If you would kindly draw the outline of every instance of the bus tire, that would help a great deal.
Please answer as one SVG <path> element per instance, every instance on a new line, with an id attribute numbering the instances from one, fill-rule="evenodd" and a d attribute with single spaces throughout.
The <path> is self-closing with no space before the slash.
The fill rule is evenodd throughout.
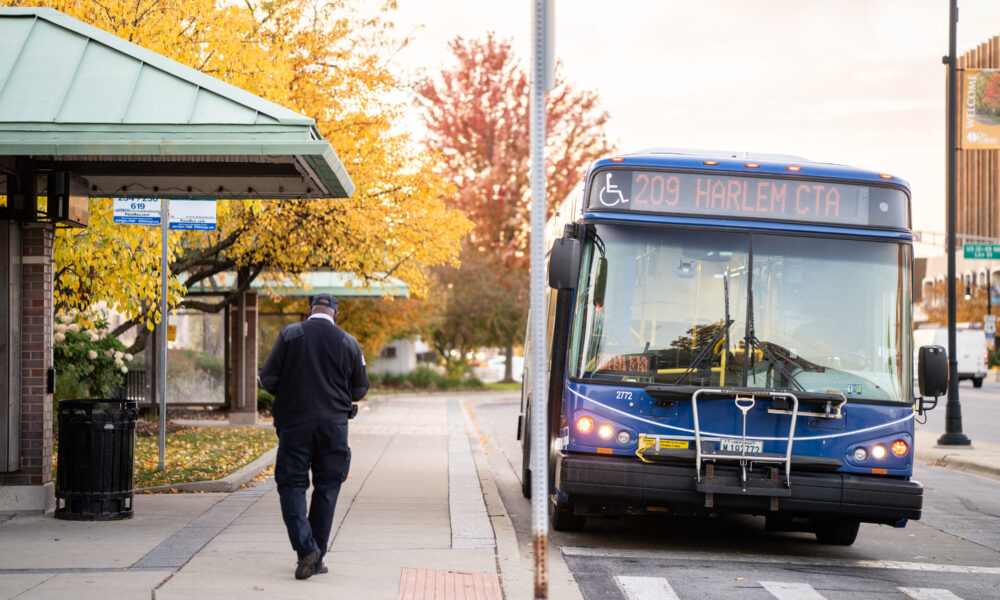
<path id="1" fill-rule="evenodd" d="M 530 426 L 530 411 L 526 411 L 524 423 L 525 424 L 522 436 L 522 457 L 521 480 L 521 489 L 523 497 L 530 499 L 532 494 L 531 487 L 530 452 L 531 445 Z"/>
<path id="2" fill-rule="evenodd" d="M 981 378 L 973 378 L 972 381 L 974 387 L 977 388 L 981 388 L 983 384 L 984 378 L 979 377 Z"/>
<path id="3" fill-rule="evenodd" d="M 521 489 L 523 497 L 530 499 L 532 494 L 531 485 L 531 471 L 529 467 L 530 459 L 530 452 L 526 447 L 523 456 L 521 474 Z"/>
<path id="4" fill-rule="evenodd" d="M 815 533 L 818 542 L 822 544 L 849 546 L 855 542 L 860 526 L 860 521 L 856 519 L 842 518 L 833 518 L 817 519 Z"/>
<path id="5" fill-rule="evenodd" d="M 550 521 L 553 529 L 557 531 L 566 532 L 580 531 L 584 529 L 586 521 L 586 517 L 574 514 L 573 509 L 570 507 L 558 504 L 554 502 L 550 504 Z"/>

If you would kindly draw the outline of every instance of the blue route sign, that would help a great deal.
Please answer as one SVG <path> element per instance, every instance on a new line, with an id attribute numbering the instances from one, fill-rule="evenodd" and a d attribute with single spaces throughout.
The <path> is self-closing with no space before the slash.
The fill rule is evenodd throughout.
<path id="1" fill-rule="evenodd" d="M 170 201 L 170 230 L 203 230 L 210 231 L 216 229 L 216 199 L 176 199 Z M 143 198 L 114 198 L 114 210 L 113 219 L 115 224 L 132 225 L 160 226 L 161 199 Z"/>

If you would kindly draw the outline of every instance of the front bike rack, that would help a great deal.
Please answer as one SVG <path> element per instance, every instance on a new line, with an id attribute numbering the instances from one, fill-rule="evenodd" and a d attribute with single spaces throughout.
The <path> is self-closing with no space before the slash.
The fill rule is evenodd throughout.
<path id="1" fill-rule="evenodd" d="M 799 399 L 793 393 L 768 391 L 757 392 L 745 390 L 736 391 L 717 388 L 704 388 L 696 391 L 691 399 L 695 438 L 695 455 L 697 490 L 706 493 L 706 507 L 713 507 L 715 493 L 771 496 L 771 510 L 777 510 L 778 497 L 791 496 L 790 481 L 791 463 L 795 429 L 799 406 Z M 757 398 L 787 398 L 792 406 L 787 445 L 784 453 L 747 453 L 747 414 L 756 407 Z M 739 451 L 705 450 L 699 418 L 698 400 L 701 395 L 713 396 L 713 400 L 731 400 L 742 415 L 741 445 Z M 736 462 L 739 467 L 738 480 L 715 473 L 714 464 L 723 461 Z M 768 477 L 752 479 L 753 467 L 757 463 L 770 465 Z M 784 482 L 779 481 L 778 468 L 784 467 Z M 717 439 L 713 437 L 704 441 L 710 444 Z M 702 463 L 705 463 L 705 475 L 703 480 Z"/>

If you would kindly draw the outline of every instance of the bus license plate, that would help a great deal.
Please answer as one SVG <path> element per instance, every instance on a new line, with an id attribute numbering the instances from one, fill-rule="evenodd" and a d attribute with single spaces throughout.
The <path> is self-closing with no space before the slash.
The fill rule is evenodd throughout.
<path id="1" fill-rule="evenodd" d="M 725 438 L 720 440 L 720 444 L 719 448 L 721 451 L 740 452 L 744 451 L 744 440 L 740 439 L 729 439 Z M 746 440 L 745 444 L 747 453 L 761 453 L 763 450 L 763 440 Z"/>

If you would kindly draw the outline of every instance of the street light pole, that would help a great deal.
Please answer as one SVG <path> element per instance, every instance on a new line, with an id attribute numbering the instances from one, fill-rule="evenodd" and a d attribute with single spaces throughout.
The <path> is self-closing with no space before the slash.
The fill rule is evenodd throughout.
<path id="1" fill-rule="evenodd" d="M 945 433 L 937 439 L 940 446 L 970 446 L 972 441 L 962 432 L 961 406 L 959 399 L 958 374 L 956 348 L 956 222 L 957 215 L 956 182 L 956 161 L 958 148 L 957 135 L 957 81 L 956 32 L 958 17 L 957 0 L 950 0 L 949 33 L 949 55 L 943 58 L 948 67 L 947 92 L 947 220 L 948 254 L 947 258 L 948 280 L 948 341 L 949 379 L 948 399 L 946 404 Z"/>

